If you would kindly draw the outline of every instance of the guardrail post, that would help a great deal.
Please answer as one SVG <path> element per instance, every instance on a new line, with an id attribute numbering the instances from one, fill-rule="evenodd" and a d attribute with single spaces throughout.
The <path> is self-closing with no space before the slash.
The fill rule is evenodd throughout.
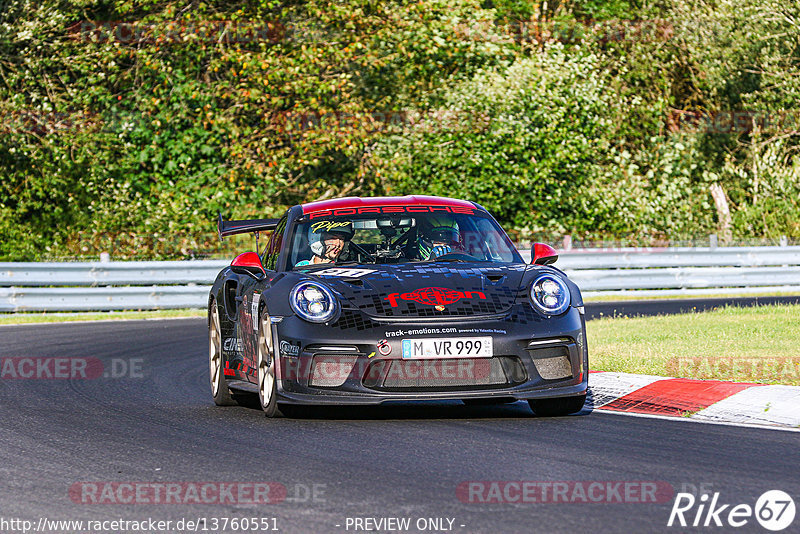
<path id="1" fill-rule="evenodd" d="M 715 250 L 718 246 L 718 238 L 716 234 L 711 234 L 709 237 L 709 243 L 710 249 Z"/>

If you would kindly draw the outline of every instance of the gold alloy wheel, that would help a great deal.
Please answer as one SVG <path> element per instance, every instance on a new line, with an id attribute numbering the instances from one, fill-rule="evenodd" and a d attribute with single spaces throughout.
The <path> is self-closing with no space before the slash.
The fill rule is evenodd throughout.
<path id="1" fill-rule="evenodd" d="M 276 393 L 276 363 L 274 355 L 274 350 L 271 319 L 265 312 L 259 323 L 259 330 L 257 347 L 258 355 L 258 388 L 260 405 L 268 417 L 274 417 L 278 412 Z"/>
<path id="2" fill-rule="evenodd" d="M 223 372 L 222 339 L 218 311 L 216 302 L 212 302 L 210 306 L 209 331 L 209 376 L 211 387 L 212 396 L 216 405 L 227 406 L 236 404 L 231 395 Z"/>

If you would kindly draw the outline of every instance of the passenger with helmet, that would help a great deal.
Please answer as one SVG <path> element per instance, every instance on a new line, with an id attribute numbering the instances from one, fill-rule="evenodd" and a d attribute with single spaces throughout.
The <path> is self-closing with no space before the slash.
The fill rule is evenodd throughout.
<path id="1" fill-rule="evenodd" d="M 421 221 L 420 229 L 418 232 L 417 244 L 421 260 L 433 260 L 446 254 L 453 252 L 454 249 L 461 250 L 460 239 L 460 234 L 457 222 L 452 216 L 440 214 L 436 214 Z"/>
<path id="2" fill-rule="evenodd" d="M 311 259 L 298 262 L 295 266 L 313 265 L 327 263 L 334 263 L 347 255 L 348 251 L 348 246 L 354 234 L 353 222 L 349 221 L 336 222 L 326 221 L 322 221 L 318 226 L 312 225 L 311 228 L 312 233 L 309 242 L 310 248 L 313 255 Z"/>

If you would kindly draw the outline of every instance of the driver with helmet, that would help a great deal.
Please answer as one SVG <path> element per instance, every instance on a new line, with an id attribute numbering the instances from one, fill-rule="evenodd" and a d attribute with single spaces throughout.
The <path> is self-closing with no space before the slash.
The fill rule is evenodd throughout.
<path id="1" fill-rule="evenodd" d="M 298 262 L 295 266 L 299 266 L 329 263 L 334 263 L 347 255 L 349 243 L 354 235 L 354 229 L 352 221 L 344 221 L 325 224 L 321 224 L 316 230 L 312 224 L 312 234 L 309 240 L 310 249 L 313 255 L 311 259 Z"/>
<path id="2" fill-rule="evenodd" d="M 442 214 L 437 214 L 421 221 L 422 225 L 418 234 L 417 243 L 420 258 L 424 260 L 433 260 L 444 255 L 460 249 L 460 234 L 457 222 L 451 216 Z"/>

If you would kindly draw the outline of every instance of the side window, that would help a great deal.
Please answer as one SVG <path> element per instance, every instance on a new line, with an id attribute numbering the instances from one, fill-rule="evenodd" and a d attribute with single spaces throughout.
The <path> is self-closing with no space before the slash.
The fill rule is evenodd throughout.
<path id="1" fill-rule="evenodd" d="M 263 261 L 266 269 L 275 271 L 278 257 L 280 252 L 283 239 L 283 234 L 286 226 L 287 218 L 285 215 L 279 222 L 271 238 L 270 243 L 265 253 L 265 261 Z"/>
<path id="2" fill-rule="evenodd" d="M 510 262 L 514 260 L 513 246 L 504 239 L 504 235 L 499 233 L 488 219 L 477 219 L 476 217 L 475 222 L 476 231 L 471 235 L 466 236 L 470 242 L 468 249 L 468 253 L 477 257 L 484 257 L 488 260 L 498 262 Z"/>

